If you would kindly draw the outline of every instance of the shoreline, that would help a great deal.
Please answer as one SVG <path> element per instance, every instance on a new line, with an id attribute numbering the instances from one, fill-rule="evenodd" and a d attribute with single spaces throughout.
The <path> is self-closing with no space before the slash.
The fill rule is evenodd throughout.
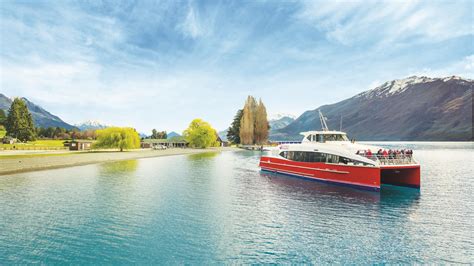
<path id="1" fill-rule="evenodd" d="M 61 153 L 55 153 L 47 152 L 31 154 L 26 154 L 0 155 L 0 176 L 37 171 L 63 168 L 108 162 L 149 158 L 193 154 L 212 152 L 235 151 L 241 149 L 228 147 L 220 147 L 205 149 L 178 148 L 163 150 L 134 150 L 122 152 L 114 151 L 69 152 Z"/>

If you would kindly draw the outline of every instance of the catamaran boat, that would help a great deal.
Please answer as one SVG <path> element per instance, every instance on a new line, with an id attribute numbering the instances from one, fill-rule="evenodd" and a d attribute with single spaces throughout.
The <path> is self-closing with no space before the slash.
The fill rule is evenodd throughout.
<path id="1" fill-rule="evenodd" d="M 413 157 L 412 150 L 389 150 L 379 147 L 357 143 L 349 140 L 345 132 L 329 130 L 326 123 L 326 118 L 319 112 L 320 119 L 323 131 L 310 131 L 301 133 L 304 137 L 301 143 L 293 144 L 282 144 L 269 152 L 270 154 L 261 157 L 259 165 L 262 170 L 320 181 L 353 186 L 364 189 L 379 191 L 382 184 L 386 184 L 416 188 L 420 189 L 420 165 Z"/>

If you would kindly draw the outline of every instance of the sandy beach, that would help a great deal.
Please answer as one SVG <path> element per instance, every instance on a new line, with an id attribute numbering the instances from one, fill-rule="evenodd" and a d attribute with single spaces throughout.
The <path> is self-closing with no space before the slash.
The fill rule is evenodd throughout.
<path id="1" fill-rule="evenodd" d="M 237 150 L 236 148 L 223 147 L 221 148 L 197 149 L 179 149 L 181 148 L 162 150 L 135 150 L 122 152 L 112 151 L 73 152 L 66 151 L 66 152 L 49 151 L 37 152 L 0 152 L 0 175 L 4 175 L 24 172 L 67 167 L 106 162 L 144 158 L 166 156 L 214 152 Z"/>

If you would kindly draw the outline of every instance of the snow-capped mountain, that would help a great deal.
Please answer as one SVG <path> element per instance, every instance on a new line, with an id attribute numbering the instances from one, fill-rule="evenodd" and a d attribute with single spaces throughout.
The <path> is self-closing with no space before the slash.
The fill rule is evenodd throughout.
<path id="1" fill-rule="evenodd" d="M 278 120 L 286 117 L 289 118 L 296 119 L 297 116 L 293 115 L 294 114 L 284 113 L 276 113 L 268 115 L 268 121 Z"/>
<path id="2" fill-rule="evenodd" d="M 422 76 L 420 77 L 416 76 L 412 76 L 404 79 L 399 79 L 383 83 L 383 84 L 373 89 L 359 94 L 354 97 L 361 97 L 370 98 L 379 97 L 377 98 L 388 97 L 396 94 L 400 94 L 414 86 L 414 85 L 439 81 L 446 82 L 451 81 L 464 83 L 467 82 L 472 82 L 472 80 L 466 79 L 456 76 L 451 76 L 443 78 L 433 78 Z"/>
<path id="3" fill-rule="evenodd" d="M 87 130 L 94 130 L 101 129 L 109 127 L 109 126 L 102 123 L 96 120 L 90 120 L 77 124 L 74 125 L 82 131 Z"/>
<path id="4" fill-rule="evenodd" d="M 328 119 L 329 129 L 339 129 L 342 116 L 342 130 L 358 140 L 419 140 L 423 141 L 436 140 L 461 140 L 466 141 L 473 140 L 472 127 L 473 116 L 472 111 L 473 104 L 472 97 L 473 80 L 454 76 L 439 78 L 421 77 L 414 76 L 386 82 L 375 88 L 334 104 L 326 105 L 305 112 L 288 126 L 272 132 L 271 139 L 276 140 L 301 140 L 300 132 L 320 129 L 318 110 L 321 110 Z"/>
<path id="5" fill-rule="evenodd" d="M 296 119 L 296 116 L 291 114 L 285 113 L 275 113 L 277 114 L 272 114 L 268 116 L 268 119 L 271 131 L 274 131 L 285 127 L 291 123 Z"/>

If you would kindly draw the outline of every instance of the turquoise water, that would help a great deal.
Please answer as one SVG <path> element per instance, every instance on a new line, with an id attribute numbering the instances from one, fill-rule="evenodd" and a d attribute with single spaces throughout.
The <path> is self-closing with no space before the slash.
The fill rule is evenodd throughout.
<path id="1" fill-rule="evenodd" d="M 422 190 L 386 186 L 378 193 L 260 172 L 257 166 L 259 153 L 242 151 L 153 158 L 76 167 L 4 176 L 0 176 L 0 260 L 2 264 L 15 263 L 105 263 L 109 264 L 180 263 L 259 263 L 267 262 L 320 263 L 474 263 L 474 226 L 473 179 L 474 151 L 472 143 L 438 143 L 416 144 L 410 143 L 422 165 Z M 399 143 L 387 143 L 393 147 Z"/>

